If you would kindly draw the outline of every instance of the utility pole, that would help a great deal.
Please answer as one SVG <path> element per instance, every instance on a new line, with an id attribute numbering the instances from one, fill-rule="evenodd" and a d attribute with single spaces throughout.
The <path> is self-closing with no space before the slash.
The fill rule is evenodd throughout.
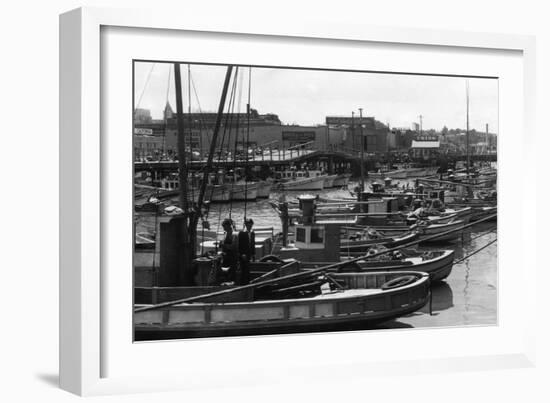
<path id="1" fill-rule="evenodd" d="M 485 135 L 486 150 L 487 154 L 489 151 L 489 126 L 487 122 L 486 124 L 486 137 Z"/>
<path id="2" fill-rule="evenodd" d="M 354 111 L 352 111 L 351 126 L 352 140 L 354 148 L 357 144 L 355 132 L 354 121 Z"/>
<path id="3" fill-rule="evenodd" d="M 363 109 L 359 107 L 360 117 L 360 127 L 361 149 L 361 166 L 360 170 L 361 178 L 361 191 L 362 193 L 365 189 L 364 168 L 364 147 L 363 126 L 362 115 Z"/>

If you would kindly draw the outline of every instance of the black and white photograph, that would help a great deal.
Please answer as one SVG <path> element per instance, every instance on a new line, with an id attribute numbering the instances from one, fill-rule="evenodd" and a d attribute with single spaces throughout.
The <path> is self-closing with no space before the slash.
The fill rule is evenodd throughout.
<path id="1" fill-rule="evenodd" d="M 499 77 L 429 75 L 372 71 L 353 71 L 271 66 L 207 64 L 190 61 L 134 60 L 133 65 L 133 158 L 133 296 L 135 341 L 342 331 L 498 325 L 497 206 L 497 164 Z"/>

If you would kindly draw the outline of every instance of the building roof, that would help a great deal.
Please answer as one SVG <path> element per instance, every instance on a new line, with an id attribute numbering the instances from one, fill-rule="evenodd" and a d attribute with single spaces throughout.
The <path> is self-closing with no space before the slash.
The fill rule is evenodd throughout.
<path id="1" fill-rule="evenodd" d="M 439 148 L 441 143 L 437 140 L 433 141 L 425 141 L 413 140 L 411 146 L 411 148 Z"/>

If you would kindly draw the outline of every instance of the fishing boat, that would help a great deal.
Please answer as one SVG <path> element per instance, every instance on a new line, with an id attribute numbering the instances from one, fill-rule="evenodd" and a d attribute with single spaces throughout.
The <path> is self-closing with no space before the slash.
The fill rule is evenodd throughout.
<path id="1" fill-rule="evenodd" d="M 357 231 L 356 228 L 350 227 L 348 231 L 345 226 L 344 229 L 346 232 L 340 242 L 340 251 L 342 255 L 344 255 L 355 252 L 365 252 L 372 248 L 373 246 L 380 245 L 387 247 L 396 247 L 413 241 L 418 238 L 418 234 L 413 231 L 407 231 L 402 234 L 394 236 L 384 236 L 373 229 L 368 228 L 361 231 Z"/>
<path id="2" fill-rule="evenodd" d="M 394 271 L 410 270 L 411 271 L 428 273 L 432 282 L 441 281 L 448 277 L 452 270 L 455 254 L 454 250 L 446 250 L 420 251 L 412 249 L 403 248 L 396 251 L 381 255 L 374 258 L 350 262 L 349 265 L 344 265 L 332 271 L 343 272 Z M 314 263 L 302 262 L 301 267 L 305 270 L 318 267 L 321 263 Z M 382 247 L 373 247 L 372 254 L 379 253 L 385 249 Z"/>
<path id="3" fill-rule="evenodd" d="M 408 174 L 407 170 L 405 169 L 395 169 L 393 170 L 379 170 L 374 172 L 370 172 L 369 171 L 368 176 L 372 178 L 384 178 L 388 177 L 394 179 L 403 179 L 407 178 Z"/>
<path id="4" fill-rule="evenodd" d="M 324 189 L 332 188 L 334 185 L 334 181 L 337 179 L 338 175 L 326 175 L 324 179 L 323 186 Z"/>
<path id="5" fill-rule="evenodd" d="M 270 195 L 273 184 L 272 180 L 262 180 L 257 183 L 257 198 L 268 198 Z"/>
<path id="6" fill-rule="evenodd" d="M 383 255 L 378 259 L 372 260 L 359 261 L 358 264 L 361 270 L 393 271 L 406 270 L 418 271 L 428 273 L 432 282 L 441 281 L 448 277 L 451 272 L 453 266 L 455 251 L 451 250 L 419 251 L 411 249 L 400 249 L 397 254 Z"/>
<path id="7" fill-rule="evenodd" d="M 241 293 L 241 300 L 229 302 L 207 302 L 208 293 L 204 295 L 202 301 L 184 303 L 138 312 L 140 308 L 152 307 L 151 303 L 136 303 L 134 316 L 135 340 L 150 340 L 197 337 L 207 337 L 253 334 L 278 333 L 294 333 L 315 330 L 336 330 L 340 327 L 352 325 L 370 326 L 406 315 L 421 308 L 429 301 L 430 291 L 429 274 L 410 271 L 383 272 L 335 273 L 330 275 L 330 279 L 320 279 L 317 287 L 319 292 L 314 295 L 303 298 L 288 298 L 261 300 L 254 300 L 254 292 Z M 169 291 L 170 298 L 183 298 L 196 296 L 198 292 L 190 287 L 172 287 Z"/>
<path id="8" fill-rule="evenodd" d="M 227 185 L 228 190 L 229 189 L 229 195 L 230 200 L 238 201 L 251 200 L 255 200 L 257 197 L 258 186 L 257 183 L 251 182 L 238 181 Z"/>
<path id="9" fill-rule="evenodd" d="M 323 175 L 318 171 L 303 171 L 287 170 L 287 171 L 276 172 L 276 179 L 279 180 L 277 187 L 283 190 L 324 190 L 325 175 Z"/>
<path id="10" fill-rule="evenodd" d="M 472 207 L 463 207 L 465 208 L 454 209 L 446 208 L 441 211 L 429 211 L 424 214 L 415 212 L 409 213 L 407 216 L 407 223 L 411 225 L 416 223 L 419 219 L 420 220 L 426 221 L 431 224 L 444 224 L 452 222 L 450 221 L 462 220 L 465 224 L 469 222 L 471 218 L 472 214 Z"/>
<path id="11" fill-rule="evenodd" d="M 446 234 L 439 236 L 441 237 L 431 238 L 425 242 L 446 242 L 455 240 L 462 235 L 462 231 L 460 229 L 465 223 L 461 220 L 454 220 L 450 222 L 442 224 L 434 224 L 421 221 L 410 227 L 413 229 L 417 229 L 420 239 L 426 238 L 434 236 L 438 234 L 446 233 Z M 445 232 L 454 231 L 450 233 Z"/>
<path id="12" fill-rule="evenodd" d="M 336 187 L 346 187 L 348 184 L 351 177 L 351 174 L 349 173 L 345 174 L 338 174 L 336 178 L 333 183 L 333 186 Z"/>

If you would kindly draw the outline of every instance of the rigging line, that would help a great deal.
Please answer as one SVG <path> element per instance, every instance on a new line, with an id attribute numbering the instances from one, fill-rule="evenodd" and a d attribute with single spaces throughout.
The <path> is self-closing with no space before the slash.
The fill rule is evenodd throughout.
<path id="1" fill-rule="evenodd" d="M 235 171 L 236 165 L 236 147 L 238 139 L 238 124 L 239 120 L 237 115 L 235 138 L 235 146 L 233 156 L 233 176 L 231 186 L 230 199 L 229 214 L 229 218 L 233 217 L 232 216 L 233 198 L 235 183 L 236 175 Z M 235 92 L 236 96 L 233 103 L 231 111 L 231 121 L 229 129 L 228 148 L 230 145 L 231 135 L 231 131 L 233 127 L 233 120 L 235 116 L 235 106 L 236 98 L 238 97 L 237 92 Z M 238 66 L 235 71 L 234 82 L 234 90 L 237 91 L 238 76 L 239 72 L 238 73 Z M 227 158 L 229 158 L 229 153 Z"/>
<path id="2" fill-rule="evenodd" d="M 166 139 L 167 123 L 168 119 L 167 117 L 166 110 L 165 109 L 164 117 L 164 126 L 163 139 L 162 150 L 163 154 L 166 154 Z M 165 108 L 168 106 L 169 95 L 170 89 L 171 77 L 172 65 L 170 64 L 169 66 L 167 86 Z"/>
<path id="3" fill-rule="evenodd" d="M 202 109 L 198 95 L 195 85 L 195 83 L 192 74 L 191 76 L 191 83 L 195 97 L 199 110 L 200 117 L 199 120 L 201 132 L 200 134 L 202 139 L 202 129 L 205 127 L 204 122 L 202 118 L 202 113 L 203 113 Z M 206 131 L 206 135 L 209 142 L 213 141 L 212 140 L 211 136 L 209 135 L 208 131 Z M 202 149 L 201 152 L 202 154 Z"/>
<path id="4" fill-rule="evenodd" d="M 215 173 L 215 178 L 218 179 L 219 177 L 219 170 L 221 165 L 222 159 L 222 152 L 225 140 L 229 118 L 229 113 L 227 113 L 222 134 L 222 140 L 221 138 L 220 148 L 217 161 Z M 232 92 L 231 90 L 229 102 L 227 106 L 229 112 L 234 95 L 233 88 L 232 86 Z M 221 183 L 219 188 L 223 195 L 225 192 L 225 187 L 224 183 Z M 221 214 L 221 204 L 219 208 L 218 225 L 218 232 L 219 230 Z M 214 186 L 212 186 L 211 191 L 211 200 L 214 192 Z"/>
<path id="5" fill-rule="evenodd" d="M 142 98 L 147 87 L 153 70 L 156 64 L 157 63 L 153 63 L 149 72 L 147 76 L 146 81 L 135 108 L 134 110 L 134 114 L 135 112 L 139 107 L 141 103 L 142 99 Z"/>
<path id="6" fill-rule="evenodd" d="M 189 137 L 189 143 L 191 155 L 191 161 L 193 157 L 193 152 L 192 139 L 193 135 L 192 128 L 191 103 L 191 92 L 190 73 L 191 75 L 190 69 L 190 65 L 188 62 L 187 66 L 188 80 L 187 79 L 188 89 L 188 115 Z M 195 180 L 195 176 L 193 171 L 192 175 L 191 194 L 191 202 L 195 204 L 195 186 L 194 188 Z M 199 214 L 201 212 L 196 212 Z"/>
<path id="7" fill-rule="evenodd" d="M 231 91 L 230 96 L 225 122 L 224 128 L 218 161 L 218 170 L 220 166 L 222 158 L 221 149 L 222 151 L 228 127 L 232 124 L 231 113 L 232 108 L 232 104 L 234 104 L 235 94 L 235 80 L 234 80 Z M 222 204 L 220 204 L 219 208 L 218 217 L 217 232 L 218 234 L 221 223 L 221 216 Z M 223 183 L 221 188 L 223 193 L 225 190 L 225 186 Z M 231 211 L 229 217 L 231 219 Z M 226 158 L 225 158 L 227 163 L 227 156 Z M 229 144 L 229 137 L 228 142 Z"/>
<path id="8" fill-rule="evenodd" d="M 226 114 L 225 118 L 225 122 L 223 126 L 222 138 L 220 144 L 220 148 L 218 152 L 218 157 L 214 174 L 215 179 L 217 179 L 219 170 L 221 165 L 222 157 L 222 152 L 228 123 L 229 115 L 230 114 Z M 228 112 L 233 99 L 233 91 L 231 91 L 229 101 L 227 105 Z M 215 183 L 211 188 L 210 200 L 212 200 L 215 188 Z M 221 191 L 223 196 L 224 191 L 224 187 L 220 186 Z M 221 206 L 219 209 L 221 214 Z M 218 224 L 218 230 L 219 228 L 219 222 Z M 218 181 L 213 181 L 216 182 Z"/>
<path id="9" fill-rule="evenodd" d="M 250 121 L 251 95 L 251 66 L 249 66 L 248 85 L 248 89 L 247 112 L 247 122 L 246 137 L 245 166 L 245 196 L 249 193 L 248 192 L 248 188 L 247 173 L 249 158 L 248 152 L 249 148 Z M 247 198 L 245 197 L 244 213 L 244 220 L 248 219 L 247 218 Z"/>
<path id="10" fill-rule="evenodd" d="M 203 132 L 202 109 L 200 103 L 192 76 L 191 72 L 189 67 L 188 75 L 189 85 L 190 90 L 192 88 L 198 108 L 198 117 L 196 120 L 198 123 L 199 145 L 200 153 L 202 159 L 203 148 L 203 144 L 202 139 Z M 191 103 L 191 97 L 189 94 L 189 103 Z"/>
<path id="11" fill-rule="evenodd" d="M 492 244 L 496 242 L 497 242 L 498 238 L 495 238 L 495 239 L 491 241 L 482 247 L 475 251 L 458 260 L 453 262 L 453 264 L 457 264 L 462 262 L 463 261 L 476 254 L 482 250 L 486 248 Z"/>
<path id="12" fill-rule="evenodd" d="M 240 81 L 237 75 L 238 85 L 237 106 L 236 119 L 235 132 L 235 136 L 233 160 L 233 186 L 237 185 L 236 184 L 237 178 L 237 158 L 239 138 L 240 118 L 241 107 L 242 99 L 242 82 L 243 84 L 242 75 L 243 75 L 241 70 L 239 73 L 241 77 Z M 245 190 L 244 198 L 246 203 L 247 194 Z M 230 209 L 231 211 L 233 199 L 231 199 L 230 204 Z M 244 132 L 243 135 L 244 138 Z M 240 189 L 240 187 L 237 188 Z"/>

